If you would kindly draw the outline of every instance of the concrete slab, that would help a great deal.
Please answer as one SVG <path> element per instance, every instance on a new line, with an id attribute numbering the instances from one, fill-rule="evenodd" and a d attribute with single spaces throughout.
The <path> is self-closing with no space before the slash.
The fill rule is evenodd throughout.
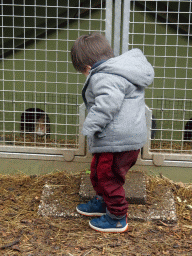
<path id="1" fill-rule="evenodd" d="M 129 205 L 128 215 L 128 219 L 132 220 L 141 221 L 161 221 L 165 223 L 172 224 L 176 224 L 177 222 L 177 217 L 174 196 L 170 188 L 166 188 L 165 186 L 157 186 L 153 192 L 157 195 L 159 195 L 157 197 L 153 198 L 151 202 L 145 205 Z"/>
<path id="2" fill-rule="evenodd" d="M 58 198 L 56 195 L 60 194 L 61 186 L 57 185 L 50 185 L 46 184 L 43 189 L 40 203 L 38 211 L 38 214 L 43 216 L 46 217 L 79 217 L 79 214 L 77 213 L 75 208 L 72 208 L 67 205 L 63 205 L 62 203 L 63 199 L 62 197 Z"/>
<path id="3" fill-rule="evenodd" d="M 130 171 L 127 175 L 126 177 L 126 181 L 124 185 L 125 193 L 127 201 L 132 204 L 145 204 L 147 199 L 146 188 L 146 179 L 145 175 L 141 172 Z M 95 192 L 93 188 L 90 180 L 89 175 L 83 175 L 81 179 L 81 182 L 79 194 L 82 198 L 84 200 L 88 200 L 94 197 L 95 196 Z"/>
<path id="4" fill-rule="evenodd" d="M 162 221 L 165 223 L 177 224 L 177 218 L 174 197 L 170 189 L 163 186 L 157 186 L 153 194 L 159 195 L 154 197 L 151 195 L 147 195 L 151 198 L 146 205 L 136 204 L 129 204 L 128 218 L 129 220 L 140 221 Z M 38 213 L 43 216 L 48 217 L 81 217 L 83 216 L 77 213 L 75 207 L 73 208 L 70 207 L 70 201 L 68 205 L 62 203 L 63 197 L 57 198 L 61 191 L 61 186 L 53 185 L 45 185 L 43 191 L 39 208 Z"/>

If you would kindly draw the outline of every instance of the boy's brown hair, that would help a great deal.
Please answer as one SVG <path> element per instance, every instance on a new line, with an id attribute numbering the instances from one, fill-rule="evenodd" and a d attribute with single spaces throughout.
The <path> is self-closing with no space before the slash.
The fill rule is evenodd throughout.
<path id="1" fill-rule="evenodd" d="M 92 33 L 94 34 L 87 35 L 83 35 L 78 38 L 77 39 L 72 47 L 71 52 L 71 57 L 74 68 L 82 73 L 86 72 L 86 67 L 89 66 L 93 67 L 92 66 L 97 62 L 102 60 L 106 60 L 115 56 L 112 49 L 109 43 L 106 38 L 102 35 L 98 33 Z"/>

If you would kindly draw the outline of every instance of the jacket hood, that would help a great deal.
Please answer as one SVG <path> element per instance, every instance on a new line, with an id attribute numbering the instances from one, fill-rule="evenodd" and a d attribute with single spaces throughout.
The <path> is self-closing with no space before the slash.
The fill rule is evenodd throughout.
<path id="1" fill-rule="evenodd" d="M 117 57 L 112 58 L 104 62 L 100 62 L 102 63 L 91 70 L 90 75 L 92 75 L 95 73 L 106 73 L 111 74 L 118 75 L 123 77 L 133 84 L 136 85 L 143 87 L 146 87 L 152 83 L 154 78 L 154 70 L 151 64 L 149 63 L 144 55 L 140 49 L 132 49 L 121 55 Z"/>

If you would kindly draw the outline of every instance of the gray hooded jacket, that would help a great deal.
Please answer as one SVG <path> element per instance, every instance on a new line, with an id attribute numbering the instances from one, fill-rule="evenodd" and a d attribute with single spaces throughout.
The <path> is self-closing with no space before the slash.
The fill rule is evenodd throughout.
<path id="1" fill-rule="evenodd" d="M 133 49 L 119 56 L 100 63 L 93 66 L 82 90 L 82 94 L 88 113 L 83 126 L 82 133 L 88 137 L 89 143 L 89 148 L 91 153 L 111 152 L 119 152 L 132 150 L 136 150 L 142 148 L 146 141 L 147 137 L 147 133 L 145 113 L 145 108 L 144 91 L 147 86 L 151 84 L 154 78 L 154 72 L 153 68 L 141 51 L 138 49 Z"/>

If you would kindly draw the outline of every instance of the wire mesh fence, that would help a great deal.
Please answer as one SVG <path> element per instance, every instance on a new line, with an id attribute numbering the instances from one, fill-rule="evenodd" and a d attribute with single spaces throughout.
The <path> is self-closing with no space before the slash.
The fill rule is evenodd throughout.
<path id="1" fill-rule="evenodd" d="M 146 103 L 152 111 L 153 115 L 152 126 L 150 152 L 183 153 L 192 154 L 192 81 L 192 49 L 191 34 L 192 30 L 191 23 L 191 11 L 192 5 L 191 1 L 131 1 L 130 11 L 129 44 L 129 49 L 134 48 L 140 48 L 153 66 L 155 71 L 155 77 L 153 85 L 146 90 Z"/>
<path id="2" fill-rule="evenodd" d="M 6 0 L 1 0 L 1 37 L 0 42 L 1 46 L 0 77 L 0 146 L 6 145 L 13 146 L 24 146 L 62 147 L 79 148 L 79 106 L 82 102 L 81 93 L 84 78 L 73 69 L 70 56 L 70 50 L 73 43 L 79 35 L 95 32 L 105 32 L 105 8 L 104 1 L 82 1 L 76 0 L 72 1 L 50 0 L 36 0 L 30 1 L 22 0 L 12 1 Z"/>

